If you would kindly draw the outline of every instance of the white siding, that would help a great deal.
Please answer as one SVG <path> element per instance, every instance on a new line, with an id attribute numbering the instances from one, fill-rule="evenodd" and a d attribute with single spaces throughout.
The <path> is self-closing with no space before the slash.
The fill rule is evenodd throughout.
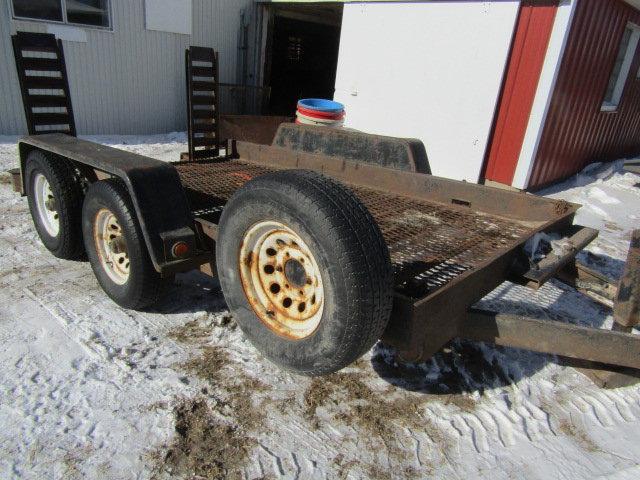
<path id="1" fill-rule="evenodd" d="M 220 75 L 223 82 L 236 82 L 240 13 L 243 8 L 252 9 L 252 0 L 193 0 L 193 35 L 188 35 L 146 30 L 144 26 L 144 0 L 111 0 L 113 31 L 86 28 L 87 43 L 62 41 L 63 43 L 78 134 L 139 134 L 186 130 L 186 113 L 184 67 L 184 51 L 190 45 L 212 47 L 220 52 Z M 0 0 L 0 51 L 8 61 L 0 62 L 0 134 L 26 134 L 26 126 L 11 44 L 10 35 L 16 31 L 46 32 L 46 23 L 11 20 L 7 0 Z"/>
<path id="2" fill-rule="evenodd" d="M 435 175 L 476 182 L 479 178 L 516 20 L 519 4 L 518 0 L 477 2 L 473 1 L 413 3 L 381 3 L 345 4 L 336 85 L 335 99 L 346 105 L 346 126 L 372 133 L 418 138 L 424 142 L 432 169 Z"/>

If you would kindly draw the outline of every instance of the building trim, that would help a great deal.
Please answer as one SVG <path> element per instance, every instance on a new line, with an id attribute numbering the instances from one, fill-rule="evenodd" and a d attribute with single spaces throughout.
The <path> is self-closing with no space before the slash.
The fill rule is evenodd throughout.
<path id="1" fill-rule="evenodd" d="M 537 89 L 524 139 L 511 185 L 520 189 L 528 188 L 530 178 L 534 165 L 548 112 L 555 87 L 577 5 L 580 0 L 562 0 L 559 4 L 549 42 Z"/>
<path id="2" fill-rule="evenodd" d="M 510 185 L 517 165 L 524 139 L 553 27 L 558 5 L 557 1 L 542 3 L 526 0 L 521 3 L 519 10 L 503 87 L 496 115 L 495 125 L 486 161 L 485 181 L 492 181 Z"/>

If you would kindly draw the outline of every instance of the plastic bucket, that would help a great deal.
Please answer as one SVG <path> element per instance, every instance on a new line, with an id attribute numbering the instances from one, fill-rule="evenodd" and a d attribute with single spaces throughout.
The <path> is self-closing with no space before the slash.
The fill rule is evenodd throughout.
<path id="1" fill-rule="evenodd" d="M 336 113 L 325 112 L 313 110 L 298 106 L 297 112 L 308 117 L 317 119 L 340 120 L 344 118 L 345 112 L 343 111 Z"/>
<path id="2" fill-rule="evenodd" d="M 309 110 L 317 111 L 318 112 L 333 113 L 335 114 L 344 112 L 344 105 L 338 102 L 330 100 L 324 99 L 311 98 L 309 99 L 303 99 L 299 100 L 297 106 Z"/>
<path id="3" fill-rule="evenodd" d="M 323 119 L 313 118 L 305 115 L 298 112 L 296 115 L 296 123 L 306 125 L 312 125 L 328 127 L 339 127 L 343 126 L 344 122 L 342 119 L 338 120 Z"/>
<path id="4" fill-rule="evenodd" d="M 345 112 L 343 104 L 331 100 L 313 98 L 309 99 L 303 99 L 298 102 L 296 116 L 296 123 L 301 124 L 331 127 L 341 127 L 344 123 Z"/>

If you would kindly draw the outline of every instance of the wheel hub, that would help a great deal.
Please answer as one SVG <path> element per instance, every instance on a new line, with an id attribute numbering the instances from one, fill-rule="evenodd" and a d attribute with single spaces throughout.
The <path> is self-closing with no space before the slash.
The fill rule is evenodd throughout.
<path id="1" fill-rule="evenodd" d="M 286 261 L 284 268 L 284 271 L 286 279 L 290 285 L 295 288 L 299 288 L 304 287 L 307 279 L 307 275 L 303 265 L 299 260 L 291 259 Z"/>
<path id="2" fill-rule="evenodd" d="M 123 238 L 121 234 L 115 238 L 110 240 L 108 245 L 110 250 L 112 254 L 126 254 L 126 246 Z"/>
<path id="3" fill-rule="evenodd" d="M 94 222 L 94 226 L 93 231 L 96 248 L 102 268 L 115 283 L 120 285 L 124 284 L 128 280 L 130 271 L 130 262 L 127 249 L 126 241 L 123 234 L 123 230 L 119 223 L 117 218 L 111 211 L 103 208 L 97 212 Z"/>
<path id="4" fill-rule="evenodd" d="M 56 205 L 55 198 L 51 197 L 52 198 L 48 198 L 45 202 L 45 206 L 49 211 L 54 212 L 57 210 Z"/>
<path id="5" fill-rule="evenodd" d="M 60 228 L 59 216 L 55 199 L 48 180 L 42 173 L 37 173 L 34 179 L 33 187 L 34 189 L 34 199 L 40 222 L 44 227 L 48 234 L 54 237 L 58 235 Z"/>
<path id="6" fill-rule="evenodd" d="M 319 325 L 322 315 L 324 303 L 324 290 L 320 270 L 310 249 L 298 234 L 280 222 L 267 221 L 258 223 L 249 229 L 245 235 L 240 250 L 239 267 L 242 284 L 247 298 L 255 313 L 265 325 L 278 334 L 295 339 L 303 339 L 312 334 Z"/>

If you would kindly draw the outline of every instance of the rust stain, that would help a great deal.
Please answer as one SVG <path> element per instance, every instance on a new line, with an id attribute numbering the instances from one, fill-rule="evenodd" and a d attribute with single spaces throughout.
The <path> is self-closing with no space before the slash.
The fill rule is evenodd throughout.
<path id="1" fill-rule="evenodd" d="M 232 176 L 239 178 L 245 182 L 250 180 L 253 179 L 253 176 L 247 173 L 243 172 L 234 172 L 229 174 Z"/>
<path id="2" fill-rule="evenodd" d="M 569 211 L 570 207 L 570 205 L 567 201 L 563 200 L 559 200 L 559 201 L 555 203 L 555 210 L 556 214 L 561 215 Z"/>

